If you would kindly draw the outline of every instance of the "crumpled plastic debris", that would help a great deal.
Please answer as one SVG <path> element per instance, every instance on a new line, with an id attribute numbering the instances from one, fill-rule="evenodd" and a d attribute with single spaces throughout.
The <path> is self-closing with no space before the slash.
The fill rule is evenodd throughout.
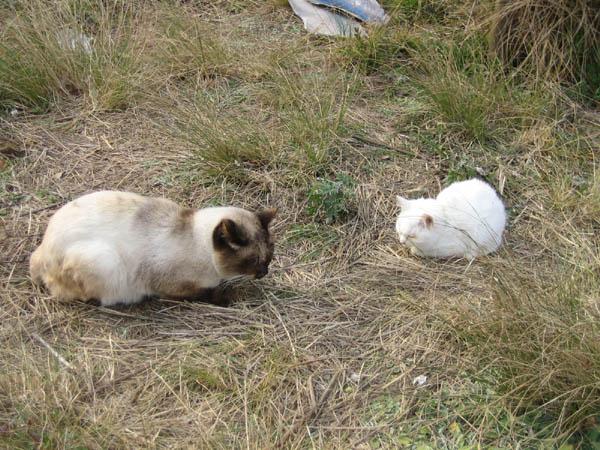
<path id="1" fill-rule="evenodd" d="M 288 0 L 295 14 L 303 20 L 304 28 L 311 33 L 329 36 L 352 36 L 356 34 L 366 35 L 365 31 L 357 21 L 349 17 L 344 16 L 338 13 L 314 5 L 307 0 Z"/>
<path id="2" fill-rule="evenodd" d="M 62 49 L 75 51 L 76 50 L 81 50 L 88 55 L 92 54 L 93 48 L 93 38 L 89 37 L 84 34 L 71 29 L 64 29 L 57 33 L 56 36 L 58 42 Z"/>
<path id="3" fill-rule="evenodd" d="M 382 24 L 386 23 L 389 18 L 376 0 L 288 0 L 293 10 L 303 21 L 305 29 L 311 33 L 332 36 L 352 36 L 357 34 L 366 35 L 366 31 L 361 25 L 360 21 L 367 23 Z"/>
<path id="4" fill-rule="evenodd" d="M 320 5 L 335 9 L 351 15 L 364 22 L 371 23 L 378 23 L 382 24 L 386 23 L 389 19 L 382 7 L 374 0 L 308 0 L 315 5 Z"/>

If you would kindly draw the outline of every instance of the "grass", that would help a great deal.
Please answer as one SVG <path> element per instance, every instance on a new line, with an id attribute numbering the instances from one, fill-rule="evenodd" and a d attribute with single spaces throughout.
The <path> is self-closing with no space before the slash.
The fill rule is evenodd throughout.
<path id="1" fill-rule="evenodd" d="M 551 1 L 540 3 L 528 0 L 521 0 L 516 2 L 499 1 L 488 19 L 492 24 L 492 48 L 506 63 L 531 71 L 539 78 L 544 78 L 597 83 L 597 73 L 599 61 L 598 44 L 600 37 L 600 19 L 597 13 L 597 6 L 592 2 L 584 0 L 573 1 L 567 5 L 559 1 Z M 535 26 L 531 26 L 531 17 L 536 17 Z"/>
<path id="2" fill-rule="evenodd" d="M 486 54 L 485 41 L 476 35 L 457 44 L 432 43 L 430 51 L 434 57 L 420 58 L 416 75 L 419 84 L 432 109 L 451 132 L 461 133 L 468 139 L 481 143 L 493 141 L 506 141 L 510 139 L 507 135 L 528 127 L 540 117 L 550 113 L 551 101 L 541 89 L 515 76 L 505 74 L 499 61 Z"/>
<path id="3" fill-rule="evenodd" d="M 330 223 L 344 218 L 351 213 L 352 208 L 351 204 L 354 199 L 354 182 L 352 178 L 345 174 L 338 174 L 335 180 L 317 180 L 311 187 L 308 194 L 308 199 L 307 212 L 317 218 L 324 217 L 326 223 Z"/>
<path id="4" fill-rule="evenodd" d="M 370 30 L 370 36 L 339 40 L 308 36 L 285 2 L 191 2 L 59 0 L 50 12 L 42 1 L 14 1 L 0 5 L 0 360 L 0 448 L 548 448 L 596 448 L 599 444 L 600 332 L 598 328 L 600 183 L 598 161 L 600 118 L 593 106 L 594 78 L 567 52 L 559 62 L 576 61 L 566 76 L 543 77 L 529 66 L 508 60 L 497 50 L 493 4 L 396 0 L 381 2 L 392 17 L 388 26 Z M 87 191 L 114 188 L 170 198 L 185 205 L 277 206 L 275 259 L 268 278 L 239 285 L 231 308 L 162 300 L 119 310 L 59 304 L 29 282 L 27 262 L 56 207 Z M 443 185 L 478 174 L 490 180 L 504 196 L 510 217 L 503 249 L 472 263 L 418 259 L 400 246 L 394 233 L 395 195 L 435 195 Z M 57 30 L 72 30 L 93 38 L 91 53 L 78 44 L 71 48 L 57 38 Z"/>
<path id="5" fill-rule="evenodd" d="M 132 7 L 125 2 L 93 3 L 85 0 L 57 2 L 56 8 L 49 11 L 45 9 L 43 1 L 21 3 L 13 18 L 7 20 L 0 41 L 0 104 L 33 107 L 44 110 L 51 103 L 64 96 L 83 96 L 93 109 L 121 109 L 130 105 L 139 91 L 143 64 L 144 41 L 139 29 L 143 27 Z"/>

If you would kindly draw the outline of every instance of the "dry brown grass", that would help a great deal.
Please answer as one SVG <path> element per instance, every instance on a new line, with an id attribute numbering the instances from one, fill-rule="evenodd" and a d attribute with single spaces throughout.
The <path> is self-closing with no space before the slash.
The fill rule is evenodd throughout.
<path id="1" fill-rule="evenodd" d="M 363 42 L 337 42 L 307 37 L 289 10 L 272 3 L 224 1 L 218 3 L 192 2 L 183 9 L 169 9 L 168 23 L 175 24 L 170 35 L 152 10 L 148 41 L 153 55 L 173 53 L 157 62 L 150 90 L 142 89 L 134 107 L 121 112 L 97 111 L 84 95 L 65 95 L 44 114 L 33 114 L 26 107 L 0 120 L 0 362 L 0 448 L 380 448 L 537 447 L 562 443 L 595 427 L 600 385 L 598 335 L 598 211 L 600 200 L 597 166 L 598 116 L 558 94 L 536 99 L 549 108 L 527 108 L 527 121 L 511 121 L 506 98 L 484 108 L 484 122 L 503 120 L 501 132 L 491 127 L 489 140 L 473 141 L 466 126 L 441 114 L 421 89 L 422 81 L 384 52 L 391 48 L 387 40 L 371 72 L 352 65 L 365 51 Z M 280 207 L 274 230 L 278 240 L 271 274 L 263 280 L 239 286 L 232 308 L 159 300 L 129 308 L 105 309 L 82 304 L 60 305 L 30 284 L 26 260 L 39 241 L 49 217 L 60 205 L 85 192 L 106 188 L 168 197 L 186 205 L 231 204 L 252 208 L 267 204 Z M 395 193 L 434 194 L 450 179 L 461 177 L 476 167 L 481 167 L 504 194 L 511 213 L 506 245 L 498 254 L 473 262 L 419 260 L 400 247 L 394 234 Z M 327 225 L 307 212 L 308 193 L 316 179 L 334 180 L 340 172 L 352 178 L 356 188 L 348 200 L 349 215 Z M 207 41 L 210 52 L 190 61 L 202 30 L 215 30 Z M 482 81 L 474 97 L 497 99 Z M 465 67 L 452 67 L 464 73 L 446 79 L 471 79 Z M 508 84 L 505 89 L 520 93 L 528 87 Z M 419 387 L 412 380 L 427 374 L 427 383 Z M 420 36 L 418 27 L 409 31 L 414 40 Z M 461 109 L 470 103 L 455 95 Z M 432 37 L 422 39 L 424 52 Z M 433 70 L 430 82 L 441 76 Z"/>
<path id="2" fill-rule="evenodd" d="M 520 66 L 534 70 L 537 77 L 544 79 L 552 78 L 561 80 L 592 81 L 587 79 L 593 77 L 595 83 L 599 83 L 598 76 L 591 72 L 597 72 L 600 66 L 600 15 L 597 2 L 590 0 L 555 1 L 551 0 L 530 0 L 508 1 L 499 0 L 490 20 L 493 24 L 493 32 L 492 46 L 501 59 L 508 64 Z"/>

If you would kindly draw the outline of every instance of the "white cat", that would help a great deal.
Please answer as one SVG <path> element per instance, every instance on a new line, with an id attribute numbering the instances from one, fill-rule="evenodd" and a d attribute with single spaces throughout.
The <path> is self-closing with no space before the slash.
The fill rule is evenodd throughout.
<path id="1" fill-rule="evenodd" d="M 234 207 L 219 207 L 196 210 L 183 208 L 166 199 L 145 197 L 132 193 L 112 191 L 102 191 L 83 196 L 61 207 L 50 220 L 41 245 L 33 252 L 30 261 L 31 276 L 34 282 L 43 282 L 54 296 L 64 300 L 93 299 L 104 305 L 137 303 L 145 297 L 155 295 L 171 298 L 205 299 L 217 303 L 214 289 L 223 281 L 243 275 L 258 278 L 266 275 L 273 253 L 273 245 L 268 227 L 277 210 L 270 209 L 257 213 Z"/>
<path id="2" fill-rule="evenodd" d="M 506 214 L 504 204 L 491 186 L 478 179 L 471 179 L 466 181 L 456 182 L 441 191 L 435 199 L 422 199 L 409 200 L 397 195 L 397 201 L 402 210 L 397 219 L 396 228 L 401 243 L 407 245 L 414 255 L 444 258 L 453 257 L 465 257 L 471 260 L 478 256 L 487 254 L 499 248 L 506 223 Z"/>

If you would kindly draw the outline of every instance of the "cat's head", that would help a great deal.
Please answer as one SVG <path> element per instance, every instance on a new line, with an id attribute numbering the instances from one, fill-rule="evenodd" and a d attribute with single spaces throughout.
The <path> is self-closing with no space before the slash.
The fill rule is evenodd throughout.
<path id="1" fill-rule="evenodd" d="M 434 225 L 434 219 L 430 209 L 435 200 L 431 199 L 422 199 L 410 200 L 397 195 L 397 205 L 402 209 L 396 221 L 396 229 L 401 243 L 404 244 L 422 241 L 428 234 L 432 232 Z"/>
<path id="2" fill-rule="evenodd" d="M 229 279 L 241 276 L 247 276 L 255 278 L 263 278 L 268 272 L 268 268 L 273 256 L 274 244 L 269 229 L 269 225 L 278 211 L 273 208 L 263 210 L 257 213 L 239 209 L 229 216 L 222 219 L 215 228 L 212 236 L 214 252 L 213 258 L 217 270 L 224 279 Z"/>

